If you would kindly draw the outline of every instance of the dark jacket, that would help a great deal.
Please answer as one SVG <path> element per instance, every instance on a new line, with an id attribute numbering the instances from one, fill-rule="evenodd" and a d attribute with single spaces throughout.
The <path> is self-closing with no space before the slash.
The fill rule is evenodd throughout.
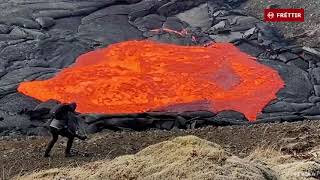
<path id="1" fill-rule="evenodd" d="M 67 104 L 62 104 L 55 106 L 50 112 L 52 119 L 51 124 L 50 122 L 50 127 L 52 127 L 60 130 L 65 128 L 75 132 L 77 128 L 76 123 L 77 123 L 73 109 Z"/>

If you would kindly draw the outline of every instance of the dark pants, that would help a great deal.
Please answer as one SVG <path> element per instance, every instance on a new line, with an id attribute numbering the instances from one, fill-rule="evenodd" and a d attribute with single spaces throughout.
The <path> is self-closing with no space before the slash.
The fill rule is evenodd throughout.
<path id="1" fill-rule="evenodd" d="M 49 155 L 51 150 L 58 139 L 59 135 L 64 136 L 62 137 L 68 137 L 67 146 L 65 150 L 65 155 L 70 155 L 72 145 L 75 137 L 77 137 L 78 136 L 74 133 L 73 133 L 67 129 L 63 129 L 59 130 L 55 128 L 51 127 L 50 126 L 50 131 L 52 135 L 52 139 L 49 143 L 45 152 L 45 156 L 48 157 Z"/>

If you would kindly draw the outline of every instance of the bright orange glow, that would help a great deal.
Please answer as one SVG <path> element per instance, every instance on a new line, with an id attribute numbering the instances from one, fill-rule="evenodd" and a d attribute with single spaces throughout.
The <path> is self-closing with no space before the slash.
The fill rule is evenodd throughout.
<path id="1" fill-rule="evenodd" d="M 65 69 L 50 80 L 26 82 L 21 83 L 18 89 L 20 92 L 43 101 L 54 99 L 64 102 L 76 101 L 78 105 L 78 111 L 84 113 L 125 113 L 144 112 L 152 110 L 182 111 L 191 110 L 208 110 L 216 112 L 223 110 L 234 110 L 244 113 L 248 119 L 254 120 L 268 102 L 277 97 L 274 95 L 285 85 L 276 71 L 255 61 L 253 57 L 247 55 L 231 44 L 227 43 L 216 43 L 207 47 L 195 46 L 181 46 L 169 44 L 165 44 L 149 41 L 127 41 L 81 55 L 73 66 Z"/>

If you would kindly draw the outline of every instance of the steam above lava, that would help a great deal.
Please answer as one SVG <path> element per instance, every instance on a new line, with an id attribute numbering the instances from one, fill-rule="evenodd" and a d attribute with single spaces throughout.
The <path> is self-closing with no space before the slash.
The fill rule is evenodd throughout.
<path id="1" fill-rule="evenodd" d="M 268 102 L 276 98 L 276 93 L 285 85 L 276 71 L 259 63 L 252 57 L 242 52 L 232 44 L 226 43 L 216 43 L 207 47 L 195 46 L 181 46 L 169 44 L 165 44 L 149 41 L 128 41 L 116 44 L 81 55 L 73 66 L 65 69 L 51 79 L 40 81 L 24 82 L 20 84 L 18 91 L 43 101 L 54 99 L 64 102 L 74 101 L 78 103 L 78 111 L 84 113 L 129 113 L 144 112 L 152 110 L 182 111 L 193 110 L 208 110 L 216 112 L 223 110 L 234 110 L 244 113 L 248 119 L 254 120 Z"/>

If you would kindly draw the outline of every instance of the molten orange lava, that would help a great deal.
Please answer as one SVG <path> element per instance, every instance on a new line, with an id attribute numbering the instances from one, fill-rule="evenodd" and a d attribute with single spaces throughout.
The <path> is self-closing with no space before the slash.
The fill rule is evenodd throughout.
<path id="1" fill-rule="evenodd" d="M 247 55 L 231 44 L 227 43 L 216 43 L 207 47 L 195 46 L 181 46 L 169 44 L 163 44 L 150 41 L 129 41 L 111 45 L 107 48 L 96 50 L 80 56 L 72 67 L 66 68 L 50 80 L 27 82 L 21 83 L 18 90 L 23 93 L 43 101 L 54 99 L 64 102 L 76 101 L 78 105 L 78 111 L 84 113 L 122 113 L 145 112 L 151 110 L 183 111 L 190 110 L 208 110 L 216 112 L 223 110 L 234 110 L 244 113 L 248 119 L 255 120 L 257 115 L 270 100 L 276 98 L 275 94 L 285 85 L 276 71 L 255 61 L 253 57 Z"/>

